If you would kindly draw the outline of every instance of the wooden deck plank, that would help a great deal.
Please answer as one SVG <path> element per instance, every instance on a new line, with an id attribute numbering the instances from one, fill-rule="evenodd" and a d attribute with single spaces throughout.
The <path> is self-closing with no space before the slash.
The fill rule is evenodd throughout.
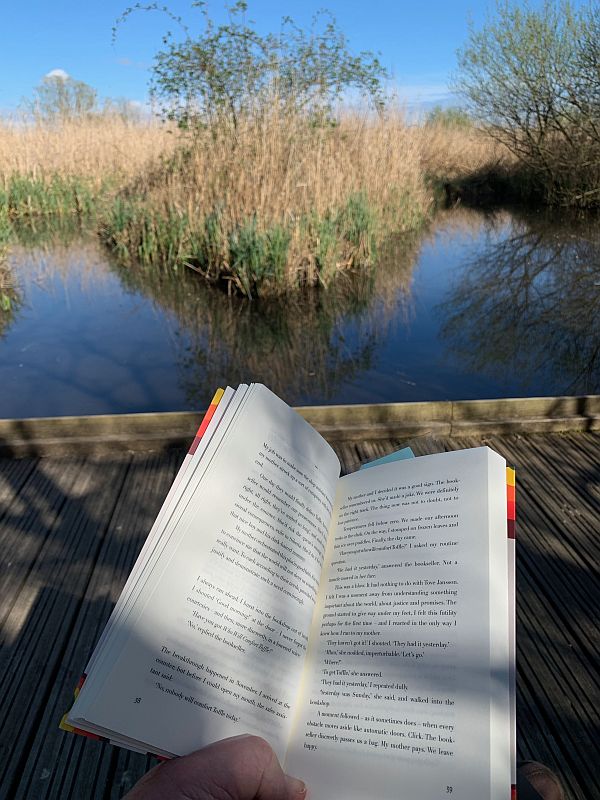
<path id="1" fill-rule="evenodd" d="M 165 457 L 135 458 L 111 524 L 111 528 L 99 560 L 117 564 L 110 589 L 106 592 L 106 585 L 98 576 L 92 581 L 84 599 L 84 607 L 97 630 L 91 635 L 85 613 L 75 629 L 60 670 L 56 693 L 50 700 L 50 704 L 55 701 L 60 716 L 60 709 L 65 707 L 64 687 L 71 676 L 77 681 L 118 597 L 172 482 L 177 469 L 183 458 L 183 453 L 172 453 Z M 108 787 L 117 786 L 119 792 L 126 793 L 129 782 L 132 786 L 148 769 L 148 756 L 130 753 L 127 763 L 127 775 L 118 775 L 119 761 L 112 746 L 104 743 L 100 748 L 103 753 L 102 766 L 109 778 L 90 787 L 82 770 L 72 763 L 68 765 L 65 776 L 65 784 L 71 797 L 104 798 Z M 39 764 L 51 763 L 54 756 L 45 737 L 41 736 L 35 744 L 40 749 Z M 55 730 L 57 714 L 47 714 L 47 724 L 51 732 Z M 42 797 L 58 799 L 65 795 L 56 793 Z M 84 760 L 90 758 L 90 747 L 81 754 Z M 99 597 L 103 598 L 99 610 L 97 606 Z"/>
<path id="2" fill-rule="evenodd" d="M 578 547 L 585 556 L 589 567 L 596 570 L 600 555 L 600 523 L 596 516 L 598 506 L 600 502 L 600 494 L 597 489 L 600 484 L 600 463 L 596 463 L 593 468 L 582 461 L 573 459 L 560 470 L 561 497 L 558 501 L 550 483 L 540 487 L 540 497 L 552 503 L 563 524 L 578 531 Z M 548 444 L 536 441 L 533 445 L 551 473 L 552 467 L 552 450 Z"/>
<path id="3" fill-rule="evenodd" d="M 561 547 L 562 554 L 576 560 L 578 564 L 593 571 L 595 567 L 597 545 L 595 541 L 594 531 L 597 530 L 597 522 L 594 518 L 596 511 L 591 503 L 585 510 L 588 520 L 583 520 L 581 499 L 570 484 L 557 475 L 552 483 L 547 482 L 552 479 L 552 469 L 548 464 L 540 463 L 534 450 L 523 452 L 524 457 L 528 457 L 534 468 L 528 472 L 521 470 L 522 475 L 520 484 L 534 490 L 537 504 L 541 509 L 545 509 L 545 514 L 556 533 L 552 544 Z M 541 475 L 545 480 L 540 480 Z"/>
<path id="4" fill-rule="evenodd" d="M 48 538 L 52 538 L 63 508 L 69 496 L 76 495 L 80 490 L 83 459 L 70 459 L 63 461 L 45 462 L 38 467 L 24 486 L 19 498 L 9 503 L 9 509 L 3 520 L 0 538 L 0 595 L 3 599 L 0 621 L 2 628 L 0 642 L 4 643 L 4 635 L 9 634 L 19 623 L 18 610 L 13 607 L 26 583 L 30 594 L 35 593 L 36 588 L 29 579 L 29 574 Z M 23 614 L 28 609 L 26 597 L 21 595 L 20 604 Z M 10 612 L 12 620 L 7 619 Z"/>
<path id="5" fill-rule="evenodd" d="M 361 458 L 356 448 L 356 444 L 352 442 L 341 442 L 337 443 L 331 443 L 340 461 L 342 475 L 353 472 L 358 469 L 361 463 Z"/>
<path id="6" fill-rule="evenodd" d="M 87 583 L 96 568 L 98 553 L 129 465 L 129 458 L 104 462 L 101 470 L 96 459 L 91 459 L 87 470 L 82 467 L 77 491 L 72 499 L 64 503 L 51 535 L 45 537 L 22 591 L 27 597 L 28 614 L 24 623 L 21 617 L 11 625 L 15 612 L 21 614 L 21 603 L 17 600 L 8 618 L 9 628 L 17 633 L 11 646 L 4 647 L 0 661 L 0 716 L 3 720 L 3 735 L 0 741 L 0 791 L 12 795 L 19 780 L 57 672 L 62 653 L 78 614 Z M 28 734 L 23 736 L 22 719 L 28 719 Z M 35 600 L 31 602 L 31 591 L 35 592 Z"/>
<path id="7" fill-rule="evenodd" d="M 4 515 L 10 512 L 10 508 L 13 503 L 20 505 L 20 494 L 25 484 L 30 477 L 35 474 L 37 463 L 37 459 L 20 459 L 0 458 L 0 522 L 2 522 Z"/>
<path id="8" fill-rule="evenodd" d="M 58 669 L 55 683 L 51 688 L 35 739 L 32 744 L 14 800 L 34 796 L 39 799 L 69 797 L 104 798 L 107 786 L 114 784 L 117 760 L 114 748 L 109 745 L 96 743 L 92 748 L 82 737 L 64 736 L 57 728 L 57 722 L 70 705 L 71 693 L 103 628 L 172 481 L 181 458 L 177 453 L 164 457 L 153 456 L 133 459 L 96 561 L 97 567 L 92 575 L 83 597 L 80 610 Z M 147 757 L 134 755 L 128 769 L 133 783 L 147 770 Z M 46 785 L 43 778 L 56 763 L 52 785 Z M 77 740 L 77 748 L 73 748 L 72 739 Z"/>
<path id="9" fill-rule="evenodd" d="M 595 658 L 594 653 L 598 652 L 599 639 L 597 631 L 591 631 L 591 640 L 583 642 L 580 631 L 580 622 L 584 610 L 579 609 L 567 598 L 565 602 L 568 614 L 557 614 L 556 596 L 552 596 L 554 591 L 541 583 L 537 574 L 531 570 L 522 553 L 524 548 L 520 547 L 519 552 L 520 565 L 517 582 L 520 601 L 533 603 L 537 609 L 541 624 L 548 635 L 553 637 L 554 648 L 561 650 L 560 659 L 566 670 L 566 684 L 581 673 L 581 689 L 586 688 L 589 695 L 597 698 L 600 686 L 598 678 L 594 671 Z"/>
<path id="10" fill-rule="evenodd" d="M 597 589 L 598 574 L 582 552 L 582 542 L 587 531 L 580 531 L 575 520 L 566 520 L 561 518 L 558 504 L 554 496 L 541 486 L 546 482 L 539 470 L 536 476 L 521 469 L 517 479 L 517 492 L 526 493 L 526 504 L 517 505 L 522 522 L 531 520 L 529 542 L 535 549 L 535 556 L 538 562 L 539 582 L 543 584 L 552 583 L 557 599 L 553 603 L 566 625 L 569 621 L 565 608 L 564 597 L 572 598 L 572 610 L 591 608 L 600 611 Z M 555 488 L 555 494 L 559 493 L 561 497 L 568 497 L 565 486 Z M 586 635 L 594 636 L 596 625 L 587 625 Z M 531 453 L 531 462 L 535 464 L 535 455 Z M 551 476 L 546 474 L 546 480 Z"/>
<path id="11" fill-rule="evenodd" d="M 536 522 L 531 531 L 531 542 L 536 544 L 541 559 L 549 552 L 555 553 L 560 561 L 558 580 L 562 578 L 566 589 L 578 591 L 586 606 L 596 601 L 595 597 L 589 598 L 584 590 L 568 581 L 564 568 L 565 562 L 571 563 L 594 576 L 598 574 L 595 568 L 595 561 L 586 556 L 585 545 L 590 538 L 590 528 L 580 524 L 577 515 L 563 515 L 563 504 L 574 508 L 578 502 L 572 486 L 563 481 L 557 486 L 552 462 L 545 462 L 536 455 L 535 442 L 524 444 L 517 440 L 510 445 L 510 450 L 501 442 L 495 441 L 496 449 L 512 456 L 517 463 L 517 501 L 518 521 L 525 514 L 535 514 Z M 594 528 L 598 526 L 597 516 L 600 503 L 596 503 L 595 511 L 590 507 L 590 513 Z"/>
<path id="12" fill-rule="evenodd" d="M 565 439 L 569 442 L 586 457 L 591 465 L 597 465 L 596 442 L 597 438 L 597 434 L 589 433 L 582 433 L 580 434 L 565 434 Z M 596 494 L 600 493 L 600 487 L 596 487 Z"/>
<path id="13" fill-rule="evenodd" d="M 519 583 L 518 628 L 522 644 L 518 649 L 518 683 L 530 686 L 535 697 L 535 706 L 539 710 L 545 731 L 555 741 L 564 729 L 569 731 L 568 739 L 562 738 L 560 750 L 561 774 L 575 785 L 581 782 L 590 789 L 597 786 L 594 766 L 590 765 L 588 754 L 595 746 L 598 727 L 598 719 L 593 704 L 598 700 L 598 689 L 587 677 L 575 651 L 571 652 L 568 634 L 557 625 L 552 625 L 552 615 L 547 613 L 545 601 L 537 592 L 526 592 L 522 574 Z M 524 727 L 521 719 L 519 729 Z"/>
<path id="14" fill-rule="evenodd" d="M 58 731 L 55 723 L 68 704 L 71 688 L 102 629 L 146 533 L 171 482 L 182 453 L 96 459 L 0 460 L 0 507 L 5 513 L 0 540 L 22 562 L 6 584 L 8 595 L 0 594 L 0 606 L 10 605 L 7 615 L 13 642 L 0 660 L 2 735 L 0 742 L 0 794 L 17 798 L 117 800 L 150 766 L 149 758 Z M 593 757 L 600 737 L 597 615 L 600 610 L 598 566 L 600 503 L 600 435 L 595 432 L 522 436 L 464 436 L 440 440 L 421 437 L 408 442 L 417 454 L 474 446 L 484 441 L 517 465 L 518 565 L 518 748 L 520 756 L 544 761 L 562 775 L 571 800 L 600 796 L 600 786 Z M 335 443 L 344 473 L 407 444 L 395 438 Z M 561 465 L 564 482 L 557 488 L 557 463 Z M 24 506 L 10 502 L 17 497 L 30 501 Z M 24 717 L 30 727 L 18 728 Z"/>
<path id="15" fill-rule="evenodd" d="M 50 512 L 65 499 L 65 492 L 74 493 L 78 475 L 77 470 L 86 459 L 76 458 L 39 460 L 35 462 L 30 462 L 33 469 L 28 471 L 27 478 L 18 488 L 18 492 L 11 491 L 10 480 L 16 476 L 8 471 L 4 477 L 8 485 L 5 492 L 6 501 L 2 505 L 3 523 L 0 532 L 0 544 L 3 549 L 14 545 L 19 540 L 14 535 L 14 528 L 11 524 L 16 524 L 21 532 L 31 527 L 33 518 L 34 528 L 39 522 L 39 517 Z M 29 460 L 23 459 L 13 462 L 26 465 Z"/>
<path id="16" fill-rule="evenodd" d="M 111 548 L 108 555 L 104 544 L 97 558 L 97 565 L 115 564 L 107 577 L 106 571 L 96 567 L 91 577 L 77 619 L 59 667 L 55 684 L 51 688 L 42 719 L 25 764 L 16 797 L 26 797 L 34 793 L 36 797 L 59 796 L 92 796 L 92 786 L 104 786 L 111 781 L 111 748 L 100 745 L 96 750 L 85 749 L 79 737 L 59 737 L 55 735 L 57 721 L 70 704 L 70 692 L 76 683 L 86 656 L 81 657 L 78 647 L 88 654 L 105 623 L 112 604 L 126 573 L 130 559 L 125 559 L 126 567 L 120 568 L 121 550 L 127 550 L 128 542 L 122 539 L 116 519 L 125 494 L 133 512 L 139 512 L 138 501 L 124 488 L 135 482 L 130 480 L 131 466 L 116 505 L 104 542 Z M 69 778 L 74 773 L 88 782 L 84 790 L 74 792 Z M 43 781 L 49 770 L 48 764 L 57 764 L 51 786 Z M 77 738 L 76 746 L 67 740 Z M 131 544 L 137 543 L 134 536 Z"/>
<path id="17" fill-rule="evenodd" d="M 562 737 L 558 738 L 553 735 L 542 712 L 536 695 L 529 684 L 527 673 L 521 674 L 522 668 L 517 677 L 517 748 L 518 760 L 533 760 L 545 764 L 559 776 L 564 786 L 567 800 L 581 800 L 589 795 L 580 792 L 580 783 L 573 775 L 572 771 L 565 767 L 565 762 L 562 745 Z M 519 661 L 524 662 L 519 648 L 516 656 Z"/>
<path id="18" fill-rule="evenodd" d="M 539 728 L 546 728 L 542 741 L 551 743 L 548 750 L 527 755 L 555 766 L 561 774 L 573 798 L 595 796 L 598 789 L 595 776 L 589 765 L 589 755 L 596 745 L 599 728 L 596 710 L 600 698 L 595 654 L 600 646 L 595 620 L 599 585 L 588 572 L 586 560 L 577 557 L 577 542 L 586 534 L 571 519 L 562 520 L 557 512 L 557 492 L 568 503 L 576 503 L 576 485 L 556 486 L 556 464 L 565 444 L 543 436 L 545 446 L 555 445 L 554 458 L 539 458 L 540 437 L 490 442 L 499 451 L 503 449 L 517 462 L 517 589 L 518 637 L 518 683 L 521 695 L 529 693 Z M 519 732 L 521 740 L 528 732 L 530 704 L 520 705 Z M 577 464 L 576 452 L 569 463 Z M 596 520 L 600 512 L 600 504 L 596 509 Z"/>
<path id="19" fill-rule="evenodd" d="M 600 488 L 598 481 L 600 466 L 597 459 L 593 461 L 585 448 L 579 447 L 577 440 L 569 444 L 569 459 L 566 463 L 557 462 L 557 451 L 562 445 L 565 436 L 554 440 L 545 441 L 543 437 L 533 437 L 529 445 L 540 457 L 544 462 L 549 473 L 555 471 L 561 482 L 561 486 L 568 486 L 570 494 L 576 497 L 578 510 L 594 512 L 600 499 Z"/>

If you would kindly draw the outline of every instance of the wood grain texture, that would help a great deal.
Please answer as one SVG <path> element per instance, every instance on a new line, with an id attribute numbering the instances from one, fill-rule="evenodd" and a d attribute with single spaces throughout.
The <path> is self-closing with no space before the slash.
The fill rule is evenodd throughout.
<path id="1" fill-rule="evenodd" d="M 0 797 L 43 800 L 115 800 L 123 795 L 153 763 L 150 758 L 59 731 L 58 721 L 71 702 L 72 690 L 106 621 L 185 452 L 180 452 L 0 460 L 0 550 L 3 568 L 0 574 L 0 611 L 2 651 L 0 658 Z M 396 438 L 333 442 L 345 473 L 408 444 L 417 455 L 487 443 L 517 468 L 518 753 L 520 758 L 541 760 L 561 774 L 570 800 L 600 796 L 600 780 L 596 766 L 600 728 L 600 673 L 598 669 L 600 596 L 600 433 L 586 432 L 477 436 Z"/>

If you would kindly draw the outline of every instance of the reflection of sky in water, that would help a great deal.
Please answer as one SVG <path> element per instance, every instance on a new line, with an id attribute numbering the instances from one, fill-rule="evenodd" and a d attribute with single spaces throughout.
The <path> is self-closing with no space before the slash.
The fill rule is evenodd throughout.
<path id="1" fill-rule="evenodd" d="M 379 283 L 363 295 L 357 312 L 348 298 L 323 311 L 319 300 L 309 313 L 297 308 L 275 314 L 261 325 L 253 307 L 242 315 L 220 298 L 214 302 L 203 293 L 173 289 L 167 301 L 160 286 L 147 287 L 142 277 L 124 284 L 94 244 L 79 244 L 36 252 L 14 251 L 10 261 L 24 301 L 0 337 L 0 417 L 179 410 L 207 405 L 216 384 L 256 379 L 266 381 L 289 402 L 300 404 L 406 401 L 562 394 L 569 388 L 569 358 L 596 343 L 567 320 L 542 315 L 533 307 L 513 308 L 509 285 L 529 272 L 530 265 L 513 264 L 497 249 L 518 233 L 529 246 L 530 223 L 512 220 L 505 211 L 489 225 L 482 216 L 463 211 L 442 216 L 419 246 L 408 305 L 402 302 L 401 279 L 391 278 L 385 285 L 385 302 Z M 597 259 L 591 272 L 588 260 L 597 258 L 597 246 L 572 253 L 574 238 L 571 233 L 569 248 L 559 255 L 569 263 L 551 276 L 567 286 L 565 306 L 585 307 L 587 326 L 598 323 Z M 598 367 L 594 361 L 585 382 L 572 386 L 576 392 L 597 391 Z M 533 252 L 540 253 L 555 240 L 545 232 L 539 239 L 533 224 Z M 572 272 L 577 260 L 588 263 L 584 293 L 579 296 L 581 277 Z M 553 325 L 562 336 L 549 353 L 542 344 L 554 335 Z M 514 313 L 510 328 L 503 330 L 503 305 Z M 398 298 L 391 317 L 384 314 L 394 297 Z M 548 280 L 543 274 L 532 285 L 537 289 Z M 509 344 L 511 330 L 516 331 L 520 341 Z"/>
<path id="2" fill-rule="evenodd" d="M 462 226 L 455 226 L 448 219 L 435 227 L 421 249 L 413 277 L 410 319 L 397 322 L 390 334 L 379 343 L 374 367 L 361 373 L 350 385 L 342 385 L 329 401 L 333 403 L 356 402 L 384 402 L 487 398 L 526 395 L 513 376 L 504 374 L 498 380 L 472 372 L 449 354 L 445 345 L 440 339 L 440 326 L 442 322 L 439 306 L 444 300 L 450 287 L 461 278 L 466 258 L 485 247 L 489 232 L 481 228 L 481 218 L 477 227 L 465 230 Z M 545 390 L 545 394 L 554 394 L 554 389 L 550 387 Z M 544 394 L 541 387 L 533 393 Z M 503 234 L 491 233 L 493 239 Z M 346 399 L 349 393 L 353 396 L 351 400 Z"/>
<path id="3" fill-rule="evenodd" d="M 99 255 L 84 265 L 81 275 L 75 249 L 67 262 L 62 262 L 60 270 L 54 270 L 51 255 L 41 264 L 24 256 L 18 259 L 17 278 L 23 288 L 24 301 L 15 322 L 0 341 L 0 415 L 17 417 L 145 411 L 185 407 L 185 400 L 178 388 L 178 378 L 173 361 L 173 338 L 175 326 L 170 315 L 157 313 L 151 303 L 141 297 L 124 292 L 118 278 L 109 272 Z"/>

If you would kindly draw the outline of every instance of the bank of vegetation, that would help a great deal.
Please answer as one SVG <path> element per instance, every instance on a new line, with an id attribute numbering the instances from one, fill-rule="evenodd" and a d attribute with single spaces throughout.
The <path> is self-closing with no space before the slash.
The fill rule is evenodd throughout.
<path id="1" fill-rule="evenodd" d="M 463 97 L 466 111 L 485 133 L 507 149 L 514 159 L 510 166 L 466 177 L 463 181 L 465 191 L 476 189 L 478 185 L 487 186 L 496 198 L 517 199 L 535 203 L 582 208 L 599 208 L 600 201 L 600 4 L 593 2 L 576 5 L 568 0 L 544 0 L 540 5 L 497 0 L 495 8 L 481 29 L 472 28 L 467 42 L 459 53 L 455 90 Z"/>
<path id="2" fill-rule="evenodd" d="M 593 207 L 600 203 L 600 95 L 592 78 L 600 72 L 600 32 L 595 5 L 574 11 L 568 3 L 548 2 L 536 10 L 501 3 L 483 29 L 473 32 L 462 51 L 457 86 L 466 102 L 465 110 L 436 110 L 420 121 L 407 117 L 385 94 L 385 72 L 373 54 L 353 55 L 334 21 L 321 15 L 306 32 L 287 21 L 278 35 L 259 35 L 245 20 L 246 3 L 234 4 L 228 24 L 216 27 L 205 14 L 203 34 L 166 39 L 165 50 L 157 55 L 153 72 L 153 97 L 161 119 L 148 120 L 112 105 L 99 110 L 90 87 L 62 76 L 48 76 L 38 89 L 26 122 L 0 124 L 0 254 L 16 224 L 35 231 L 48 219 L 95 226 L 100 238 L 122 263 L 158 268 L 194 270 L 209 282 L 250 297 L 276 295 L 303 287 L 326 286 L 339 274 L 376 263 L 389 237 L 417 230 L 432 214 L 437 203 L 513 200 Z M 350 92 L 362 98 L 361 112 L 341 109 Z"/>
<path id="3" fill-rule="evenodd" d="M 191 133 L 157 122 L 117 123 L 114 119 L 73 121 L 53 127 L 42 124 L 19 130 L 9 125 L 0 126 L 0 205 L 4 218 L 28 230 L 42 229 L 48 220 L 96 226 L 102 239 L 121 262 L 166 267 L 191 267 L 208 279 L 249 295 L 273 292 L 299 286 L 328 284 L 339 271 L 374 263 L 388 236 L 417 230 L 430 217 L 445 181 L 503 162 L 507 156 L 471 126 L 462 129 L 437 122 L 424 125 L 409 125 L 400 109 L 380 115 L 346 112 L 329 125 L 315 125 L 303 115 L 275 110 L 241 116 L 234 129 L 225 119 L 217 128 L 205 127 Z"/>

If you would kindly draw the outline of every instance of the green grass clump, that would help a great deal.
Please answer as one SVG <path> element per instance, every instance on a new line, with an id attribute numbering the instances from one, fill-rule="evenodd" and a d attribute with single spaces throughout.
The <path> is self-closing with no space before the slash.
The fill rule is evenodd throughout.
<path id="1" fill-rule="evenodd" d="M 291 236 L 281 225 L 275 225 L 265 231 L 259 231 L 255 217 L 230 232 L 228 238 L 229 266 L 233 279 L 244 295 L 249 297 L 260 293 L 262 287 L 271 284 L 277 286 L 282 284 L 287 259 L 287 252 Z"/>
<path id="2" fill-rule="evenodd" d="M 157 212 L 145 205 L 142 200 L 133 200 L 116 198 L 100 225 L 100 237 L 113 251 L 119 262 L 127 264 L 136 263 L 146 266 L 176 267 L 184 261 L 185 255 L 189 248 L 190 228 L 187 216 L 168 209 L 163 212 Z"/>
<path id="3" fill-rule="evenodd" d="M 376 260 L 378 240 L 394 229 L 394 220 L 401 218 L 409 202 L 403 195 L 394 210 L 386 209 L 391 227 L 387 228 L 383 218 L 364 192 L 351 194 L 343 205 L 320 215 L 315 211 L 296 219 L 291 217 L 285 221 L 265 222 L 255 215 L 237 222 L 231 220 L 223 207 L 217 207 L 204 216 L 167 207 L 150 207 L 144 197 L 115 199 L 102 225 L 102 236 L 121 264 L 138 264 L 150 267 L 176 269 L 183 265 L 190 267 L 199 273 L 210 283 L 226 286 L 228 291 L 251 297 L 275 295 L 294 290 L 301 286 L 329 285 L 341 271 L 372 265 Z M 423 215 L 414 218 L 423 222 Z"/>
<path id="4" fill-rule="evenodd" d="M 211 282 L 231 282 L 236 291 L 249 297 L 258 295 L 268 285 L 278 285 L 284 278 L 291 235 L 282 225 L 274 225 L 266 230 L 260 228 L 255 217 L 238 225 L 227 228 L 222 211 L 218 209 L 210 213 L 199 223 L 193 224 L 188 215 L 171 210 L 153 210 L 145 206 L 143 199 L 127 200 L 117 198 L 103 224 L 102 236 L 121 263 L 175 269 L 182 265 L 188 265 L 205 276 Z"/>
<path id="5" fill-rule="evenodd" d="M 5 208 L 0 207 L 0 337 L 10 324 L 21 302 L 20 294 L 10 267 L 7 261 L 7 257 L 11 241 L 13 237 L 13 230 Z"/>
<path id="6" fill-rule="evenodd" d="M 344 206 L 320 216 L 315 212 L 297 221 L 261 223 L 256 215 L 237 223 L 230 222 L 222 209 L 217 208 L 203 218 L 193 219 L 187 214 L 171 209 L 151 209 L 142 199 L 116 199 L 103 223 L 102 236 L 121 263 L 170 268 L 186 265 L 201 273 L 209 282 L 227 285 L 229 290 L 250 297 L 274 295 L 308 284 L 327 285 L 338 271 L 371 263 L 374 257 L 378 220 L 365 195 L 359 194 L 350 197 Z"/>
<path id="7" fill-rule="evenodd" d="M 12 227 L 9 218 L 7 208 L 0 206 L 0 265 L 5 259 L 7 254 L 12 233 Z"/>
<path id="8" fill-rule="evenodd" d="M 366 265 L 373 262 L 376 254 L 376 242 L 379 225 L 378 215 L 364 193 L 357 193 L 350 196 L 342 208 L 334 209 L 321 216 L 313 212 L 309 219 L 306 232 L 309 242 L 310 254 L 314 261 L 318 277 L 318 283 L 327 286 L 337 273 L 347 268 Z"/>
<path id="9" fill-rule="evenodd" d="M 99 197 L 103 194 L 103 190 L 94 189 L 92 182 L 82 177 L 74 176 L 65 178 L 55 174 L 46 180 L 24 175 L 12 174 L 0 186 L 0 207 L 12 221 L 22 221 L 45 217 L 62 218 L 66 217 L 91 218 L 97 209 Z"/>

